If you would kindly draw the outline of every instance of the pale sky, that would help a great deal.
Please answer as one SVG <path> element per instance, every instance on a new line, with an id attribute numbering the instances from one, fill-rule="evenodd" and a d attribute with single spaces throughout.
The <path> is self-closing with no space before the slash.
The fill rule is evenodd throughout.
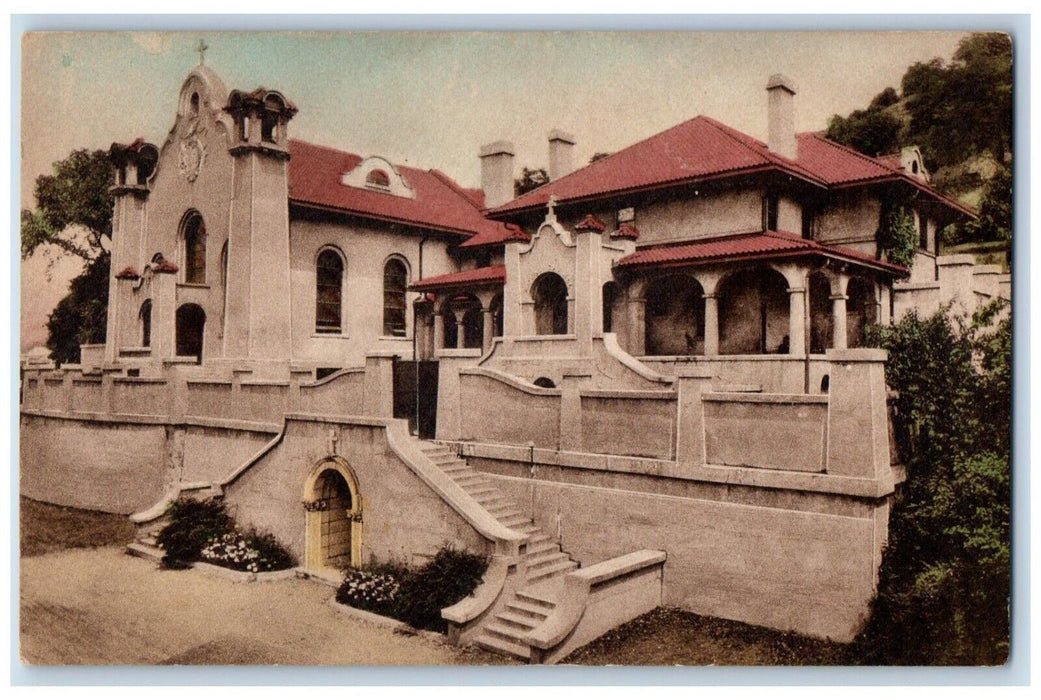
<path id="1" fill-rule="evenodd" d="M 766 81 L 772 73 L 786 73 L 796 84 L 796 125 L 799 130 L 824 130 L 828 117 L 863 107 L 886 86 L 897 87 L 906 68 L 917 61 L 951 57 L 964 32 L 735 33 L 517 33 L 513 34 L 383 33 L 197 33 L 58 33 L 27 35 L 22 47 L 22 131 L 21 206 L 33 208 L 32 188 L 36 177 L 75 148 L 107 148 L 113 141 L 128 142 L 139 136 L 160 146 L 172 125 L 181 83 L 200 58 L 194 47 L 201 37 L 209 47 L 205 59 L 231 89 L 252 89 L 260 85 L 282 91 L 300 110 L 290 124 L 290 136 L 422 168 L 439 168 L 466 186 L 479 187 L 478 149 L 484 143 L 506 138 L 516 145 L 515 168 L 547 166 L 547 132 L 558 127 L 576 136 L 575 164 L 584 164 L 596 151 L 615 151 L 701 113 L 759 138 L 766 137 Z M 72 260 L 55 266 L 48 282 L 45 262 L 37 256 L 22 265 L 22 350 L 44 342 L 46 317 L 80 267 Z"/>

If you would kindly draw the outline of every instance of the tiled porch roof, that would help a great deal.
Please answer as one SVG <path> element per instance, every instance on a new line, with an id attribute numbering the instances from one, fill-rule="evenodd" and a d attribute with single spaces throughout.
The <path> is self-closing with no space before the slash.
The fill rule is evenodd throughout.
<path id="1" fill-rule="evenodd" d="M 696 265 L 723 262 L 733 260 L 766 259 L 818 255 L 840 259 L 881 270 L 897 276 L 905 276 L 909 272 L 902 266 L 880 260 L 851 249 L 835 246 L 830 246 L 786 232 L 768 231 L 764 233 L 713 239 L 703 242 L 643 249 L 622 258 L 618 263 L 619 267 L 640 268 L 663 266 Z"/>
<path id="2" fill-rule="evenodd" d="M 504 284 L 506 277 L 506 270 L 504 265 L 496 265 L 492 266 L 479 268 L 427 278 L 414 282 L 409 288 L 414 291 L 421 291 L 493 284 Z"/>

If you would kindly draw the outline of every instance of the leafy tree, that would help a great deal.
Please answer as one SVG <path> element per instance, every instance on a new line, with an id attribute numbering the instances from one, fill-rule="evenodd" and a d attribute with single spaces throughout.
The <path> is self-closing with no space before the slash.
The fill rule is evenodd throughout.
<path id="1" fill-rule="evenodd" d="M 38 253 L 76 256 L 84 261 L 83 271 L 70 282 L 68 294 L 57 304 L 47 323 L 48 333 L 47 345 L 54 361 L 64 363 L 78 361 L 79 343 L 104 342 L 110 266 L 108 249 L 111 240 L 113 200 L 108 190 L 112 182 L 111 168 L 105 151 L 81 150 L 74 151 L 66 158 L 53 164 L 53 174 L 38 177 L 35 184 L 36 211 L 21 210 L 21 253 L 23 260 Z"/>
<path id="2" fill-rule="evenodd" d="M 76 363 L 79 359 L 79 344 L 104 343 L 106 333 L 107 301 L 110 266 L 110 257 L 105 255 L 85 265 L 84 271 L 70 281 L 68 294 L 58 302 L 47 321 L 48 337 L 46 342 L 52 360 L 59 363 Z"/>
<path id="3" fill-rule="evenodd" d="M 521 177 L 514 180 L 514 186 L 515 196 L 519 196 L 537 188 L 549 182 L 549 177 L 547 171 L 541 168 L 537 169 L 530 169 L 523 166 Z"/>
<path id="4" fill-rule="evenodd" d="M 979 218 L 971 221 L 960 227 L 962 233 L 958 237 L 959 241 L 988 241 L 993 240 L 1012 241 L 1012 168 L 1001 167 L 985 185 L 980 207 Z"/>
<path id="5" fill-rule="evenodd" d="M 830 120 L 826 134 L 828 138 L 851 147 L 870 156 L 876 156 L 900 150 L 901 138 L 902 120 L 886 109 L 891 103 L 891 96 L 895 97 L 895 91 L 888 87 L 884 92 L 874 98 L 869 108 L 865 110 L 856 110 L 846 118 L 834 114 Z"/>
<path id="6" fill-rule="evenodd" d="M 112 181 L 112 171 L 106 152 L 101 150 L 75 150 L 66 158 L 53 164 L 54 175 L 42 175 L 37 178 L 34 193 L 38 211 L 21 210 L 21 251 L 23 260 L 42 248 L 53 246 L 63 252 L 77 256 L 89 263 L 106 254 L 108 243 L 111 239 L 113 199 L 109 192 Z"/>
<path id="7" fill-rule="evenodd" d="M 912 65 L 902 79 L 901 88 L 910 120 L 910 135 L 922 147 L 931 168 L 954 164 L 973 156 L 987 155 L 999 163 L 1007 162 L 1011 154 L 1012 138 L 1012 45 L 1009 35 L 996 33 L 974 33 L 959 44 L 952 61 L 946 64 L 940 59 Z"/>
<path id="8" fill-rule="evenodd" d="M 885 372 L 889 386 L 897 391 L 895 429 L 908 476 L 894 504 L 872 617 L 857 643 L 859 659 L 871 664 L 1001 664 L 1007 659 L 1009 634 L 1010 548 L 1011 326 L 1008 317 L 995 324 L 997 304 L 978 312 L 971 323 L 953 319 L 944 309 L 927 319 L 909 312 L 895 326 L 871 328 L 870 337 L 890 352 Z"/>
<path id="9" fill-rule="evenodd" d="M 596 152 L 591 157 L 589 162 L 590 164 L 613 154 L 610 152 Z"/>

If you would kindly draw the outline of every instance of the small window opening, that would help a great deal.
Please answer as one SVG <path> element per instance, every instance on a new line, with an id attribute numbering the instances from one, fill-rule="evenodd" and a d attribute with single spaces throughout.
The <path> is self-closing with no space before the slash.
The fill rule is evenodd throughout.
<path id="1" fill-rule="evenodd" d="M 378 169 L 369 172 L 366 178 L 366 185 L 382 189 L 389 189 L 390 185 L 390 180 L 388 175 L 385 171 Z"/>
<path id="2" fill-rule="evenodd" d="M 192 116 L 197 116 L 199 112 L 200 100 L 198 92 L 191 94 L 190 103 L 190 111 Z"/>
<path id="3" fill-rule="evenodd" d="M 820 389 L 821 393 L 828 393 L 830 383 L 830 379 L 829 375 L 824 375 L 821 380 Z"/>
<path id="4" fill-rule="evenodd" d="M 276 141 L 277 133 L 277 115 L 270 113 L 265 113 L 262 119 L 262 132 L 261 137 L 263 141 L 273 143 Z"/>
<path id="5" fill-rule="evenodd" d="M 778 198 L 774 195 L 769 195 L 763 199 L 763 224 L 764 230 L 776 231 L 778 224 Z"/>

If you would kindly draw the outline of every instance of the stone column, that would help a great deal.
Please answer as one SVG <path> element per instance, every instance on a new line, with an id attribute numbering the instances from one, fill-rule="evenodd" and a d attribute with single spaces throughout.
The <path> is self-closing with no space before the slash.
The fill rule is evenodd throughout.
<path id="1" fill-rule="evenodd" d="M 847 348 L 846 303 L 848 297 L 844 294 L 835 294 L 830 297 L 833 303 L 833 339 L 832 343 L 833 349 L 839 350 L 843 350 Z"/>
<path id="2" fill-rule="evenodd" d="M 456 325 L 456 349 L 463 349 L 465 346 L 465 326 L 464 321 L 465 317 L 465 313 L 461 315 L 453 315 L 454 321 Z"/>
<path id="3" fill-rule="evenodd" d="M 860 348 L 826 351 L 830 378 L 828 395 L 827 452 L 826 472 L 833 475 L 878 480 L 881 494 L 894 483 L 890 460 L 887 397 L 884 370 L 887 354 L 884 350 Z"/>
<path id="4" fill-rule="evenodd" d="M 705 323 L 704 356 L 718 356 L 719 352 L 718 294 L 704 294 L 705 308 Z"/>
<path id="5" fill-rule="evenodd" d="M 431 357 L 436 356 L 437 352 L 444 347 L 445 340 L 444 327 L 444 315 L 440 312 L 433 315 L 433 350 Z"/>
<path id="6" fill-rule="evenodd" d="M 711 373 L 708 369 L 693 368 L 680 371 L 677 383 L 677 404 L 676 447 L 675 456 L 677 463 L 684 464 L 702 465 L 706 464 L 704 412 L 702 404 L 702 395 L 711 389 Z"/>
<path id="7" fill-rule="evenodd" d="M 788 288 L 789 298 L 789 355 L 803 357 L 806 353 L 806 337 L 807 331 L 806 324 L 805 303 L 806 289 L 802 287 Z"/>
<path id="8" fill-rule="evenodd" d="M 487 352 L 491 346 L 494 335 L 494 323 L 493 312 L 491 308 L 482 308 L 483 326 L 482 352 Z"/>

